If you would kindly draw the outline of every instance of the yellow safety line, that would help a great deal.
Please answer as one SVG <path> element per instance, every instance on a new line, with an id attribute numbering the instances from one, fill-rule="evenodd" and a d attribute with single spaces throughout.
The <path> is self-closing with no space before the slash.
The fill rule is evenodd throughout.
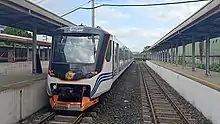
<path id="1" fill-rule="evenodd" d="M 203 79 L 198 77 L 192 76 L 194 75 L 189 75 L 189 74 L 182 72 L 178 72 L 181 73 L 187 77 L 190 77 L 196 79 L 194 80 L 198 80 L 209 84 L 217 87 L 220 88 L 220 85 L 209 81 Z"/>
<path id="2" fill-rule="evenodd" d="M 202 84 L 206 83 L 213 86 L 218 88 L 220 91 L 220 85 L 206 80 L 202 79 L 192 75 L 182 72 L 177 71 L 173 69 L 163 66 L 165 65 L 158 64 L 154 62 L 153 63 L 155 64 L 163 67 L 167 69 L 177 73 L 180 74 L 181 74 L 192 79 L 203 82 L 205 82 Z"/>

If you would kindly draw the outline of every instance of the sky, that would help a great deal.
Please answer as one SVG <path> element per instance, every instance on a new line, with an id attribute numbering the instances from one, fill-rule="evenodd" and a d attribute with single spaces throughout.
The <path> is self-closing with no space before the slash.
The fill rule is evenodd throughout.
<path id="1" fill-rule="evenodd" d="M 204 2 L 195 3 L 191 3 L 176 5 L 161 6 L 147 7 L 105 7 L 99 8 L 95 10 L 95 26 L 99 26 L 105 30 L 113 34 L 125 45 L 131 50 L 136 52 L 140 52 L 143 50 L 144 46 L 151 45 L 156 42 L 167 33 L 189 17 L 197 11 L 208 2 L 206 1 Z M 58 15 L 61 15 L 79 6 L 88 2 L 88 0 L 43 0 L 44 1 L 38 4 L 42 7 Z M 78 25 L 82 24 L 84 25 L 91 26 L 91 10 L 78 10 L 73 13 L 66 16 L 64 18 Z M 95 0 L 96 6 L 103 3 L 120 4 L 140 4 L 159 3 L 164 2 L 187 1 L 185 0 Z M 36 3 L 42 0 L 29 0 Z M 90 7 L 92 4 L 87 4 L 83 7 Z"/>

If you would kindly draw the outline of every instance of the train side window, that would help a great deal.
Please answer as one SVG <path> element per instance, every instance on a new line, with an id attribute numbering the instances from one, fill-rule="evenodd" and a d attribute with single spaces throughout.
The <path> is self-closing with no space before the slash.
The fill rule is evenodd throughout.
<path id="1" fill-rule="evenodd" d="M 106 57 L 106 61 L 109 62 L 111 58 L 111 50 L 112 44 L 112 40 L 110 40 L 107 51 Z"/>

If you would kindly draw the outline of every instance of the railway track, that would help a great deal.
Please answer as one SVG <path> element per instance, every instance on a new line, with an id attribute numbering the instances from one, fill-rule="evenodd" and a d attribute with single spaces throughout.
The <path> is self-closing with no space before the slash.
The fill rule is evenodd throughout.
<path id="1" fill-rule="evenodd" d="M 167 89 L 166 85 L 158 79 L 158 76 L 145 64 L 141 63 L 139 67 L 141 82 L 142 80 L 142 92 L 145 92 L 146 95 L 141 98 L 146 97 L 145 101 L 144 99 L 144 105 L 145 103 L 143 114 L 144 123 L 153 124 L 195 124 L 196 120 L 192 118 L 190 114 L 187 113 L 184 108 L 185 106 L 178 101 L 176 94 Z M 143 99 L 142 102 L 143 104 Z"/>
<path id="2" fill-rule="evenodd" d="M 83 119 L 85 114 L 84 112 L 80 113 L 75 114 L 77 115 L 71 116 L 61 115 L 54 113 L 56 112 L 52 112 L 48 114 L 48 115 L 41 119 L 37 121 L 37 124 L 80 124 L 82 120 Z M 87 123 L 89 124 L 89 122 L 85 122 Z"/>

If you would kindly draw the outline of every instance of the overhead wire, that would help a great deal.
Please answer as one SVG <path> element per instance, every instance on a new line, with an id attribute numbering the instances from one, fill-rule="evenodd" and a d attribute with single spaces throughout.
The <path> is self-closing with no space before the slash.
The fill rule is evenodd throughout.
<path id="1" fill-rule="evenodd" d="M 76 8 L 70 11 L 70 12 L 78 8 L 82 8 L 81 7 L 86 5 L 90 3 L 92 1 L 90 0 L 89 1 L 83 4 L 79 5 L 79 7 L 74 7 Z M 68 12 L 66 13 L 61 15 L 61 17 L 63 17 L 71 13 Z"/>
<path id="2" fill-rule="evenodd" d="M 61 17 L 63 17 L 72 13 L 80 9 L 86 9 L 84 10 L 94 9 L 102 7 L 142 7 L 146 6 L 144 7 L 156 6 L 160 6 L 171 5 L 180 4 L 193 3 L 205 1 L 210 1 L 208 0 L 187 0 L 189 1 L 185 1 L 171 2 L 162 3 L 146 4 L 104 4 L 98 5 L 93 8 L 89 7 L 79 7 L 72 10 L 62 15 Z"/>

